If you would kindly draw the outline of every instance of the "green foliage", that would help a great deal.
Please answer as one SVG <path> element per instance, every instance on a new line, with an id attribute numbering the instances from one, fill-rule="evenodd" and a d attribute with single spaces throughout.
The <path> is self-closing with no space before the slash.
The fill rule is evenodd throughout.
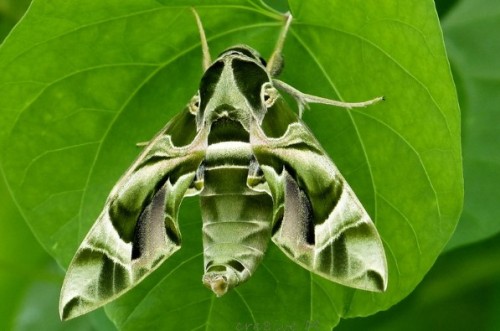
<path id="1" fill-rule="evenodd" d="M 500 301 L 500 263 L 500 234 L 488 240 L 456 249 L 441 256 L 423 281 L 413 293 L 401 303 L 389 310 L 369 317 L 342 321 L 335 331 L 398 331 L 402 330 L 409 331 L 435 330 L 464 331 L 474 330 L 489 331 L 495 331 L 500 329 L 500 317 L 499 313 Z"/>
<path id="2" fill-rule="evenodd" d="M 178 330 L 204 328 L 212 330 L 262 325 L 302 327 L 311 322 L 319 330 L 327 330 L 338 323 L 340 317 L 363 316 L 387 309 L 408 295 L 423 278 L 450 237 L 460 213 L 462 202 L 460 123 L 457 101 L 433 2 L 429 0 L 365 2 L 361 1 L 338 1 L 325 6 L 324 2 L 292 0 L 289 7 L 296 18 L 285 46 L 286 67 L 281 79 L 308 93 L 350 101 L 360 101 L 384 94 L 387 102 L 365 109 L 352 111 L 316 106 L 303 117 L 351 185 L 375 221 L 384 242 L 389 262 L 389 288 L 386 294 L 375 294 L 345 288 L 315 276 L 295 265 L 273 246 L 263 264 L 249 282 L 219 300 L 202 286 L 201 223 L 196 199 L 186 200 L 179 216 L 184 247 L 139 286 L 106 308 L 107 314 L 120 329 L 159 328 Z M 0 48 L 0 143 L 2 147 L 1 168 L 20 211 L 40 243 L 65 268 L 83 237 L 99 213 L 112 186 L 138 153 L 135 143 L 149 140 L 189 99 L 196 90 L 201 73 L 199 39 L 189 6 L 196 6 L 206 29 L 213 55 L 236 43 L 247 43 L 269 57 L 281 25 L 280 16 L 258 2 L 227 0 L 207 5 L 200 1 L 96 1 L 76 2 L 35 0 L 27 14 Z"/>
<path id="3" fill-rule="evenodd" d="M 500 145 L 499 132 L 500 114 L 499 110 L 500 98 L 500 57 L 500 36 L 497 32 L 500 28 L 500 2 L 493 0 L 464 0 L 443 18 L 443 27 L 447 47 L 460 98 L 462 113 L 465 189 L 465 201 L 463 214 L 455 235 L 449 245 L 450 248 L 484 239 L 500 231 L 500 223 L 498 219 L 498 199 L 500 195 Z"/>
<path id="4" fill-rule="evenodd" d="M 499 174 L 500 141 L 498 137 L 500 117 L 498 109 L 500 80 L 500 40 L 497 32 L 500 27 L 500 3 L 495 0 L 462 0 L 441 18 L 447 49 L 457 86 L 462 112 L 465 195 L 464 211 L 454 236 L 447 246 L 447 253 L 441 256 L 427 277 L 410 296 L 397 306 L 386 312 L 366 319 L 346 320 L 340 324 L 339 330 L 409 330 L 500 330 L 500 271 L 498 262 L 500 258 L 500 224 L 498 220 Z M 444 4 L 449 5 L 449 0 L 441 0 Z"/>
<path id="5" fill-rule="evenodd" d="M 101 311 L 91 314 L 81 319 L 62 324 L 59 320 L 57 303 L 63 275 L 52 259 L 42 248 L 32 234 L 16 208 L 15 204 L 9 194 L 3 178 L 0 182 L 0 200 L 2 204 L 0 211 L 0 231 L 2 235 L 0 243 L 0 292 L 2 300 L 0 302 L 0 330 L 15 330 L 19 331 L 42 330 L 78 330 L 89 330 L 111 331 L 115 329 Z"/>
<path id="6" fill-rule="evenodd" d="M 31 0 L 0 0 L 0 44 L 17 22 L 22 16 L 26 10 Z"/>

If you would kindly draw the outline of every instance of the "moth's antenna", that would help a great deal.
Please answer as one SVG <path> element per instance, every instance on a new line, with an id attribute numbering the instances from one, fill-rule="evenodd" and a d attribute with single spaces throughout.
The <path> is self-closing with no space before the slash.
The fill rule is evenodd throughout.
<path id="1" fill-rule="evenodd" d="M 281 70 L 283 66 L 283 60 L 282 51 L 284 44 L 292 19 L 292 15 L 289 12 L 285 14 L 286 20 L 278 39 L 274 50 L 269 60 L 267 65 L 267 69 L 273 77 L 277 75 Z"/>
<path id="2" fill-rule="evenodd" d="M 204 72 L 205 71 L 207 70 L 211 63 L 211 58 L 207 41 L 204 29 L 202 23 L 198 14 L 194 8 L 191 8 L 196 20 L 200 36 L 203 58 L 202 64 Z"/>

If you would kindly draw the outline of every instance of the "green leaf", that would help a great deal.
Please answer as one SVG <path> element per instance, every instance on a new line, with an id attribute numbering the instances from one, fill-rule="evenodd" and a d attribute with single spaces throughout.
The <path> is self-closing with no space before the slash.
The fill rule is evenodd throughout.
<path id="1" fill-rule="evenodd" d="M 0 330 L 7 330 L 103 330 L 116 330 L 110 321 L 102 314 L 98 312 L 90 314 L 83 318 L 69 323 L 62 323 L 57 313 L 57 302 L 62 274 L 60 270 L 54 270 L 54 260 L 48 255 L 34 238 L 19 212 L 16 205 L 9 192 L 3 174 L 0 178 L 0 198 L 2 202 L 0 210 L 0 232 L 2 236 L 0 243 L 0 295 L 2 299 L 0 305 Z M 26 10 L 30 2 L 26 0 L 5 0 L 0 3 L 0 41 L 10 32 L 13 25 L 19 20 Z"/>
<path id="2" fill-rule="evenodd" d="M 0 44 L 4 39 L 13 27 L 22 16 L 25 12 L 29 4 L 30 4 L 30 0 L 0 0 Z"/>
<path id="3" fill-rule="evenodd" d="M 466 192 L 464 210 L 456 233 L 447 248 L 450 248 L 480 240 L 500 232 L 500 222 L 498 222 L 498 198 L 500 194 L 500 141 L 498 137 L 500 118 L 499 108 L 500 98 L 499 90 L 500 86 L 500 36 L 497 32 L 500 28 L 500 2 L 493 0 L 464 0 L 447 15 L 443 22 L 447 48 L 459 89 L 462 108 L 463 128 L 464 170 Z"/>
<path id="4" fill-rule="evenodd" d="M 15 330 L 19 331 L 28 330 L 47 330 L 51 331 L 58 330 L 96 330 L 101 331 L 114 330 L 113 325 L 103 314 L 95 313 L 90 314 L 81 319 L 65 323 L 60 321 L 57 311 L 58 296 L 63 275 L 60 269 L 55 267 L 54 261 L 43 249 L 35 239 L 19 213 L 14 202 L 9 195 L 3 176 L 0 181 L 0 200 L 2 204 L 0 211 L 0 232 L 2 236 L 0 243 L 0 298 L 0 330 Z"/>
<path id="5" fill-rule="evenodd" d="M 370 108 L 353 111 L 317 106 L 305 114 L 304 118 L 351 185 L 375 221 L 384 242 L 389 264 L 389 288 L 385 294 L 377 294 L 346 288 L 314 275 L 294 264 L 272 245 L 263 263 L 251 280 L 221 298 L 217 298 L 201 285 L 202 267 L 201 222 L 196 198 L 185 201 L 179 216 L 184 247 L 139 286 L 106 307 L 106 311 L 119 329 L 158 328 L 177 330 L 204 328 L 209 330 L 263 328 L 314 328 L 329 331 L 342 317 L 361 316 L 387 309 L 410 293 L 429 269 L 453 232 L 462 204 L 462 185 L 460 139 L 460 119 L 456 97 L 438 22 L 432 1 L 412 0 L 399 4 L 392 1 L 366 2 L 353 0 L 333 3 L 294 0 L 289 3 L 295 19 L 284 50 L 286 67 L 281 79 L 308 93 L 350 101 L 360 101 L 383 95 L 388 101 Z M 82 239 L 98 215 L 111 188 L 139 152 L 135 143 L 149 140 L 193 95 L 202 73 L 198 33 L 189 6 L 196 6 L 204 24 L 213 55 L 232 45 L 244 42 L 257 49 L 266 57 L 270 55 L 282 23 L 280 16 L 257 2 L 231 0 L 206 3 L 199 1 L 86 1 L 84 5 L 77 2 L 35 0 L 28 13 L 0 49 L 0 106 L 3 125 L 0 129 L 0 141 L 3 146 L 2 168 L 25 217 L 39 240 L 61 265 L 67 266 Z"/>
<path id="6" fill-rule="evenodd" d="M 39 245 L 32 236 L 28 228 L 24 222 L 9 194 L 4 180 L 1 177 L 0 184 L 0 201 L 2 201 L 2 206 L 0 210 L 0 233 L 4 234 L 0 243 L 0 295 L 2 299 L 0 305 L 0 329 L 5 330 L 9 330 L 13 328 L 17 314 L 23 297 L 23 293 L 30 282 L 33 274 L 37 272 L 36 268 L 43 255 L 43 251 Z M 21 255 L 22 259 L 18 259 Z"/>

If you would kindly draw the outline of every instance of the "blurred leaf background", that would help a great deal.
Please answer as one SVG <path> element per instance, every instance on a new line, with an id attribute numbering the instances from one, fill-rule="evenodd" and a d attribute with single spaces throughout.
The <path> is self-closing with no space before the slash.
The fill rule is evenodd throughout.
<path id="1" fill-rule="evenodd" d="M 463 215 L 456 232 L 445 251 L 426 278 L 408 298 L 388 311 L 369 317 L 342 321 L 337 330 L 423 330 L 427 328 L 443 330 L 500 330 L 500 223 L 497 219 L 496 201 L 499 197 L 500 155 L 499 122 L 500 76 L 500 3 L 495 0 L 465 0 L 453 1 L 441 0 L 436 3 L 441 20 L 448 53 L 458 91 L 462 113 L 463 147 L 465 186 L 465 202 Z M 107 319 L 102 310 L 68 323 L 61 324 L 51 303 L 56 302 L 63 274 L 53 260 L 41 247 L 34 238 L 9 193 L 2 177 L 0 183 L 0 234 L 0 298 L 0 330 L 29 330 L 38 329 L 42 326 L 47 330 L 113 330 L 114 326 Z M 29 5 L 26 0 L 0 0 L 0 40 L 6 36 Z"/>

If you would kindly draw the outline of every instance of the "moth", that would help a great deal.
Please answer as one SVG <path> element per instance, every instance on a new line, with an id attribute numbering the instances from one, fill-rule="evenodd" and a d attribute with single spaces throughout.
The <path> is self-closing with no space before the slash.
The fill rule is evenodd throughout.
<path id="1" fill-rule="evenodd" d="M 113 300 L 136 285 L 181 247 L 181 235 L 177 218 L 180 204 L 185 196 L 199 195 L 203 221 L 202 225 L 204 266 L 203 284 L 219 296 L 249 279 L 262 260 L 271 240 L 292 260 L 313 273 L 347 286 L 372 291 L 385 291 L 387 284 L 387 264 L 381 239 L 369 215 L 327 154 L 301 119 L 302 109 L 312 102 L 349 108 L 366 106 L 378 102 L 381 98 L 358 103 L 346 103 L 306 94 L 275 78 L 283 67 L 282 48 L 293 17 L 288 13 L 273 54 L 267 64 L 257 51 L 245 45 L 233 46 L 211 61 L 205 34 L 198 14 L 193 10 L 200 31 L 204 72 L 197 92 L 182 112 L 173 118 L 147 145 L 137 159 L 113 188 L 100 215 L 77 251 L 66 273 L 60 297 L 60 317 L 65 320 L 84 314 Z M 288 106 L 279 91 L 289 94 L 298 104 L 298 114 Z"/>

